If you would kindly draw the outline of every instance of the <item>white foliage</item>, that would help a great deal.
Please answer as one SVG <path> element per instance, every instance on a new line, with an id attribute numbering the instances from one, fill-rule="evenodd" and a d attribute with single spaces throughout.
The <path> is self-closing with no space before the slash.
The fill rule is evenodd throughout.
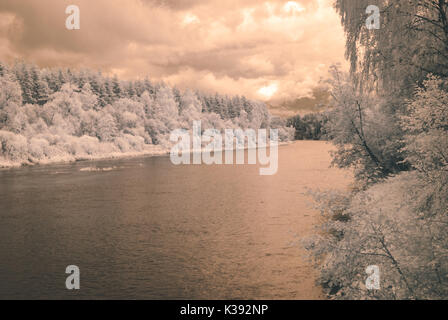
<path id="1" fill-rule="evenodd" d="M 148 81 L 124 82 L 104 77 L 100 74 L 83 71 L 76 73 L 60 70 L 40 70 L 36 67 L 18 63 L 9 74 L 5 68 L 0 78 L 0 124 L 2 147 L 0 157 L 1 164 L 47 163 L 54 161 L 72 161 L 78 159 L 89 159 L 100 158 L 122 154 L 142 154 L 154 149 L 155 144 L 166 150 L 173 144 L 169 139 L 170 133 L 176 129 L 191 129 L 194 121 L 202 121 L 203 130 L 211 128 L 220 130 L 238 128 L 263 128 L 269 126 L 270 116 L 264 103 L 237 98 L 231 98 L 217 95 L 208 97 L 188 90 L 183 93 L 164 84 L 153 85 Z M 279 128 L 281 138 L 285 138 L 289 129 Z M 29 103 L 23 105 L 21 96 Z"/>

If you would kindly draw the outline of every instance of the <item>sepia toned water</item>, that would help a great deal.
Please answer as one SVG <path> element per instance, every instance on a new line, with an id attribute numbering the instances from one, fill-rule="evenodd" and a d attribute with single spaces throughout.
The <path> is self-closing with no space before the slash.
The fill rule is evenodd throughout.
<path id="1" fill-rule="evenodd" d="M 257 299 L 323 299 L 321 291 L 314 283 L 317 274 L 305 258 L 299 240 L 311 233 L 320 215 L 310 207 L 311 198 L 303 194 L 309 188 L 346 188 L 352 179 L 345 171 L 330 168 L 330 146 L 323 142 L 297 142 L 279 148 L 279 170 L 275 176 L 260 176 L 257 165 L 173 166 L 168 157 L 153 157 L 30 167 L 0 171 L 0 299 Z M 67 265 L 79 266 L 81 274 L 81 290 L 69 292 L 65 287 Z"/>

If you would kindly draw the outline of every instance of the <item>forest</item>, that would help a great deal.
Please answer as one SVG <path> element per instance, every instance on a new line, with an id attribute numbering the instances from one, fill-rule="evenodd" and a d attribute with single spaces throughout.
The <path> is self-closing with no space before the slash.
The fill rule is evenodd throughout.
<path id="1" fill-rule="evenodd" d="M 366 1 L 336 0 L 335 5 L 346 34 L 346 54 L 350 63 L 350 73 L 344 73 L 337 65 L 331 68 L 331 79 L 327 81 L 334 107 L 329 111 L 325 129 L 331 142 L 337 147 L 333 155 L 333 165 L 354 171 L 355 182 L 348 192 L 310 190 L 323 217 L 317 235 L 307 240 L 305 244 L 320 271 L 319 282 L 331 299 L 448 299 L 448 51 L 448 3 L 444 0 L 386 0 Z M 373 3 L 381 9 L 381 29 L 369 30 L 365 27 L 366 15 L 365 8 Z M 369 290 L 366 285 L 368 266 L 378 266 L 380 273 L 380 289 Z"/>
<path id="2" fill-rule="evenodd" d="M 147 79 L 133 81 L 119 80 L 116 76 L 110 77 L 90 70 L 50 69 L 41 69 L 34 65 L 23 62 L 17 62 L 11 66 L 0 63 L 0 167 L 6 167 L 42 163 L 116 157 L 127 155 L 162 153 L 168 152 L 171 143 L 169 139 L 171 132 L 176 129 L 190 130 L 194 121 L 202 121 L 202 130 L 211 129 L 249 129 L 270 128 L 279 129 L 279 140 L 284 141 L 292 140 L 293 129 L 286 127 L 286 121 L 277 117 L 272 117 L 264 103 L 247 99 L 243 96 L 209 95 L 189 90 L 182 91 L 162 83 L 154 83 Z"/>
<path id="3" fill-rule="evenodd" d="M 325 130 L 325 126 L 328 120 L 328 112 L 320 112 L 318 113 L 310 113 L 303 116 L 298 115 L 287 120 L 287 126 L 295 128 L 294 137 L 295 140 L 325 140 L 328 138 Z"/>

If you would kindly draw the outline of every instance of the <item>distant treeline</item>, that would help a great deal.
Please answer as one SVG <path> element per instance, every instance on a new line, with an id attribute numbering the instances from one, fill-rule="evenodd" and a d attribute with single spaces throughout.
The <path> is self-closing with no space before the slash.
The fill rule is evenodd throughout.
<path id="1" fill-rule="evenodd" d="M 325 125 L 328 121 L 328 117 L 326 113 L 312 113 L 302 116 L 298 115 L 288 119 L 287 122 L 287 126 L 291 126 L 295 129 L 294 138 L 296 140 L 326 140 L 327 138 L 325 130 Z"/>
<path id="2" fill-rule="evenodd" d="M 216 94 L 206 94 L 196 91 L 187 90 L 183 91 L 160 82 L 156 84 L 147 78 L 134 81 L 122 80 L 89 70 L 73 71 L 69 69 L 41 69 L 34 65 L 20 62 L 9 66 L 0 63 L 0 166 L 57 161 L 70 161 L 87 158 L 98 158 L 125 153 L 143 153 L 155 146 L 170 148 L 170 133 L 176 129 L 190 130 L 194 121 L 201 121 L 203 130 L 208 129 L 249 129 L 272 128 L 279 129 L 279 138 L 283 141 L 292 139 L 293 129 L 286 127 L 286 120 L 271 116 L 264 102 L 250 100 L 243 96 L 231 96 Z"/>
<path id="3" fill-rule="evenodd" d="M 153 82 L 147 78 L 139 80 L 124 80 L 120 79 L 116 76 L 109 76 L 103 75 L 100 71 L 96 71 L 85 69 L 74 71 L 68 68 L 41 69 L 35 65 L 22 62 L 19 62 L 10 67 L 0 62 L 0 76 L 4 76 L 8 75 L 10 79 L 16 81 L 21 87 L 22 104 L 43 105 L 49 101 L 52 94 L 61 91 L 63 85 L 69 83 L 81 90 L 87 85 L 89 90 L 97 97 L 97 102 L 94 107 L 98 109 L 112 104 L 116 101 L 122 98 L 132 99 L 141 97 L 145 91 L 151 96 L 155 96 L 158 91 L 168 85 L 160 82 L 158 83 Z M 215 94 L 205 94 L 198 91 L 194 92 L 202 106 L 202 112 L 212 112 L 218 114 L 223 119 L 232 119 L 240 116 L 242 110 L 249 113 L 254 109 L 253 104 L 258 102 L 252 101 L 243 96 L 236 96 L 230 97 L 225 95 Z M 178 105 L 181 103 L 181 96 L 185 93 L 174 87 L 171 88 L 173 97 Z"/>

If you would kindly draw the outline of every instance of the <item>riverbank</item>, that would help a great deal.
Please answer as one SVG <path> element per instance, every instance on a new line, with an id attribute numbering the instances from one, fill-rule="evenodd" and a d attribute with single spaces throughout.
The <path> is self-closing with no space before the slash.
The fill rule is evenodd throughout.
<path id="1" fill-rule="evenodd" d="M 112 160 L 134 158 L 142 157 L 165 156 L 170 155 L 170 149 L 155 145 L 149 145 L 144 151 L 126 152 L 114 152 L 103 154 L 88 155 L 88 154 L 77 156 L 71 155 L 57 156 L 49 159 L 37 160 L 29 159 L 26 161 L 13 161 L 0 156 L 0 170 L 6 170 L 14 168 L 26 167 L 40 165 L 45 165 L 71 163 L 85 161 L 97 161 Z M 279 142 L 277 146 L 285 146 L 294 143 L 294 141 Z M 196 152 L 205 152 L 204 149 L 199 151 L 193 150 L 189 151 L 190 154 Z M 228 149 L 222 149 L 222 153 Z M 247 146 L 244 150 L 248 150 Z"/>
<path id="2" fill-rule="evenodd" d="M 47 159 L 36 161 L 29 159 L 26 161 L 14 161 L 10 160 L 0 157 L 0 168 L 5 170 L 13 168 L 17 168 L 29 166 L 42 165 L 58 164 L 65 163 L 70 163 L 84 161 L 91 161 L 110 160 L 132 158 L 138 157 L 153 156 L 161 156 L 169 154 L 169 150 L 156 145 L 150 145 L 147 149 L 143 151 L 127 152 L 115 152 L 103 154 L 96 155 L 92 155 L 70 156 L 71 155 L 58 156 Z"/>

